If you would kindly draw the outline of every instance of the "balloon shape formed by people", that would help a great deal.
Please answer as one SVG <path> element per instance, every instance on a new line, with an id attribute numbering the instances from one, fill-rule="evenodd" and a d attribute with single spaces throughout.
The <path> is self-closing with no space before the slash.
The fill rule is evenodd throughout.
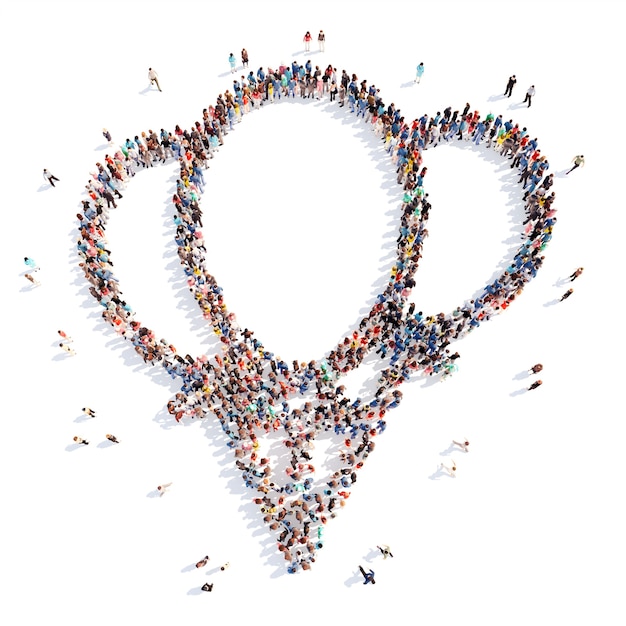
<path id="1" fill-rule="evenodd" d="M 251 78 L 203 112 L 203 121 L 186 131 L 177 127 L 175 133 L 149 134 L 126 143 L 95 173 L 80 219 L 79 256 L 91 293 L 104 306 L 103 318 L 131 343 L 145 363 L 160 363 L 172 377 L 182 379 L 182 388 L 167 405 L 172 420 L 218 419 L 234 461 L 285 561 L 289 573 L 309 569 L 324 542 L 324 528 L 346 503 L 361 468 L 386 427 L 389 412 L 402 402 L 402 383 L 419 376 L 447 377 L 455 371 L 455 357 L 449 346 L 509 306 L 542 264 L 541 254 L 552 235 L 554 193 L 538 183 L 549 165 L 535 144 L 517 125 L 467 111 L 458 118 L 448 109 L 436 118 L 425 116 L 408 125 L 394 108 L 385 106 L 379 91 L 357 81 L 329 76 L 321 90 L 339 105 L 349 102 L 344 115 L 361 114 L 398 169 L 399 228 L 395 261 L 385 286 L 366 315 L 338 344 L 314 361 L 287 363 L 276 357 L 249 328 L 242 328 L 226 302 L 226 295 L 206 267 L 201 223 L 202 169 L 232 125 L 280 90 L 286 97 L 307 97 L 316 78 L 295 64 L 290 67 Z M 472 139 L 476 150 L 493 148 L 521 168 L 535 172 L 523 197 L 528 218 L 521 230 L 527 236 L 501 275 L 483 288 L 480 296 L 446 314 L 422 315 L 410 300 L 431 208 L 423 183 L 427 172 L 421 161 L 426 149 L 455 137 Z M 172 199 L 177 213 L 174 235 L 182 268 L 202 315 L 220 339 L 216 354 L 184 357 L 142 322 L 122 298 L 121 289 L 113 273 L 104 236 L 110 202 L 120 180 L 130 180 L 136 167 L 150 165 L 158 159 L 178 158 L 181 169 L 179 185 Z M 373 388 L 365 397 L 349 398 L 340 379 L 374 353 L 378 355 L 381 374 Z M 313 463 L 313 444 L 320 433 L 333 438 L 331 469 L 325 476 Z M 268 440 L 282 441 L 281 455 L 270 455 Z"/>

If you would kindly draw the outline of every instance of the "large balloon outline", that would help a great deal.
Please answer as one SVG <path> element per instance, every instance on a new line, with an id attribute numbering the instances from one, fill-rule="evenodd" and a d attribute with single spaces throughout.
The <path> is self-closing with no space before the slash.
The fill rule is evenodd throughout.
<path id="1" fill-rule="evenodd" d="M 399 405 L 403 396 L 398 387 L 417 372 L 447 376 L 456 368 L 448 346 L 509 306 L 542 263 L 539 254 L 551 238 L 553 211 L 540 197 L 525 230 L 527 237 L 500 276 L 485 287 L 481 296 L 445 315 L 423 317 L 409 300 L 423 245 L 430 206 L 421 183 L 416 194 L 403 197 L 400 233 L 397 242 L 397 256 L 386 285 L 366 317 L 321 359 L 291 366 L 279 360 L 246 328 L 242 329 L 226 306 L 220 286 L 205 267 L 196 226 L 191 219 L 178 219 L 176 238 L 181 264 L 205 320 L 211 324 L 222 345 L 221 355 L 182 358 L 165 340 L 157 340 L 154 332 L 135 320 L 131 308 L 118 296 L 122 295 L 110 265 L 105 236 L 107 213 L 90 210 L 90 217 L 80 215 L 79 253 L 82 267 L 91 284 L 90 292 L 105 308 L 102 316 L 130 341 L 145 362 L 160 362 L 171 375 L 183 379 L 181 390 L 168 404 L 168 411 L 178 420 L 213 413 L 220 423 L 245 484 L 257 492 L 254 500 L 270 530 L 278 535 L 277 547 L 288 563 L 288 572 L 309 569 L 323 543 L 324 526 L 348 498 L 359 468 L 374 448 L 374 437 L 384 431 L 386 412 Z M 372 396 L 351 401 L 337 382 L 376 350 L 384 367 Z M 310 451 L 318 433 L 328 433 L 344 443 L 344 449 L 336 448 L 335 471 L 316 483 Z M 281 432 L 288 463 L 262 456 L 266 434 Z M 425 116 L 411 126 L 411 135 L 421 147 L 417 152 L 420 162 L 431 118 Z M 184 218 L 187 210 L 177 193 L 176 211 Z M 218 104 L 212 122 L 217 137 L 222 127 L 214 121 L 220 113 Z M 279 463 L 286 465 L 287 482 L 280 481 Z M 394 149 L 394 138 L 387 135 L 384 148 Z M 291 409 L 289 401 L 300 397 L 301 407 Z M 204 134 L 199 123 L 187 135 Z M 207 140 L 210 147 L 216 140 L 214 136 Z M 110 159 L 119 169 L 119 160 Z"/>

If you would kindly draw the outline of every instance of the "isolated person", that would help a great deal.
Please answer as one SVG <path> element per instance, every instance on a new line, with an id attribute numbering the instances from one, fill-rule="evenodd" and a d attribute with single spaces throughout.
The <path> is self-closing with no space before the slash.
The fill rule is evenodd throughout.
<path id="1" fill-rule="evenodd" d="M 28 257 L 24 257 L 24 263 L 33 271 L 38 271 L 39 267 L 36 262 L 32 258 Z"/>
<path id="2" fill-rule="evenodd" d="M 416 72 L 416 76 L 414 82 L 419 84 L 424 73 L 424 66 L 423 62 L 421 62 L 417 65 Z"/>
<path id="3" fill-rule="evenodd" d="M 530 391 L 536 389 L 543 384 L 541 379 L 539 379 L 532 383 L 528 389 Z"/>
<path id="4" fill-rule="evenodd" d="M 369 584 L 367 583 L 375 584 L 375 572 L 371 569 L 366 573 L 363 567 L 359 565 L 359 569 L 364 578 L 364 583 L 362 584 Z"/>
<path id="5" fill-rule="evenodd" d="M 35 286 L 40 286 L 41 284 L 39 281 L 34 278 L 31 274 L 27 273 L 23 276 L 25 276 L 25 278 Z"/>
<path id="6" fill-rule="evenodd" d="M 230 563 L 228 562 L 227 562 L 219 568 L 221 569 L 219 570 L 224 571 L 230 567 Z"/>
<path id="7" fill-rule="evenodd" d="M 204 584 L 203 584 L 201 588 L 202 591 L 211 592 L 212 592 L 213 587 L 213 583 L 208 583 L 208 582 Z"/>
<path id="8" fill-rule="evenodd" d="M 532 98 L 535 94 L 535 89 L 534 85 L 531 85 L 528 89 L 525 96 L 524 103 L 528 102 L 528 107 L 530 107 L 532 102 Z"/>
<path id="9" fill-rule="evenodd" d="M 389 546 L 384 544 L 381 546 L 377 546 L 377 547 L 383 556 L 384 560 L 388 557 L 392 557 L 393 559 L 393 554 L 392 554 Z"/>
<path id="10" fill-rule="evenodd" d="M 105 128 L 103 128 L 102 134 L 109 143 L 112 143 L 112 137 L 109 131 Z"/>
<path id="11" fill-rule="evenodd" d="M 210 559 L 208 555 L 207 555 L 202 558 L 202 559 L 198 561 L 195 565 L 196 568 L 201 568 L 207 565 L 207 564 Z"/>
<path id="12" fill-rule="evenodd" d="M 455 473 L 457 468 L 456 464 L 452 459 L 452 464 L 449 466 L 442 463 L 440 466 L 442 470 L 443 469 L 453 478 L 457 477 Z"/>
<path id="13" fill-rule="evenodd" d="M 505 91 L 504 96 L 511 97 L 513 88 L 517 81 L 516 82 L 516 77 L 517 76 L 513 75 L 509 77 L 506 87 Z"/>
<path id="14" fill-rule="evenodd" d="M 58 343 L 59 347 L 66 352 L 71 356 L 77 355 L 76 354 L 76 352 L 69 346 L 63 343 Z"/>
<path id="15" fill-rule="evenodd" d="M 309 52 L 310 50 L 310 45 L 312 38 L 312 37 L 309 31 L 308 30 L 303 38 L 303 41 L 305 45 L 305 52 Z"/>
<path id="16" fill-rule="evenodd" d="M 570 297 L 574 291 L 573 288 L 570 288 L 564 293 L 560 299 L 561 302 L 566 299 Z"/>
<path id="17" fill-rule="evenodd" d="M 73 342 L 73 341 L 72 337 L 62 330 L 57 330 L 58 334 L 62 339 L 65 343 L 69 343 Z"/>
<path id="18" fill-rule="evenodd" d="M 318 36 L 318 45 L 320 53 L 325 51 L 325 35 L 323 31 L 324 30 L 320 30 Z"/>
<path id="19" fill-rule="evenodd" d="M 584 167 L 585 162 L 584 160 L 584 156 L 582 155 L 576 155 L 572 161 L 575 164 L 565 173 L 568 174 L 579 167 Z"/>
<path id="20" fill-rule="evenodd" d="M 236 65 L 236 59 L 235 55 L 231 52 L 228 58 L 229 63 L 230 67 L 231 73 L 235 73 Z"/>
<path id="21" fill-rule="evenodd" d="M 106 439 L 114 443 L 120 443 L 119 441 L 114 435 L 110 434 L 106 434 Z"/>
<path id="22" fill-rule="evenodd" d="M 538 373 L 543 370 L 543 365 L 540 363 L 536 363 L 531 369 L 530 367 L 529 373 L 537 374 Z"/>
<path id="23" fill-rule="evenodd" d="M 156 71 L 149 67 L 148 74 L 150 82 L 151 85 L 156 84 L 157 87 L 160 92 L 162 91 L 158 80 L 158 76 L 156 72 Z"/>
<path id="24" fill-rule="evenodd" d="M 44 168 L 43 173 L 44 180 L 49 183 L 52 187 L 55 187 L 53 180 L 54 181 L 56 180 L 57 182 L 61 181 L 49 171 L 48 170 Z"/>
<path id="25" fill-rule="evenodd" d="M 164 495 L 164 494 L 173 483 L 171 482 L 163 484 L 162 484 L 157 487 L 157 491 L 161 492 L 160 493 L 160 496 Z"/>
<path id="26" fill-rule="evenodd" d="M 82 410 L 83 413 L 88 416 L 94 418 L 96 417 L 96 412 L 92 409 L 88 407 L 83 407 Z"/>
<path id="27" fill-rule="evenodd" d="M 73 439 L 74 442 L 78 444 L 86 445 L 90 445 L 88 441 L 81 438 L 82 437 L 74 436 Z"/>
<path id="28" fill-rule="evenodd" d="M 469 448 L 469 442 L 467 439 L 463 439 L 461 442 L 455 441 L 457 440 L 452 440 L 452 444 L 455 445 L 461 449 L 465 452 L 468 452 Z"/>
<path id="29" fill-rule="evenodd" d="M 249 56 L 247 51 L 244 47 L 241 52 L 241 54 L 242 64 L 243 68 L 248 68 L 249 62 Z"/>
<path id="30" fill-rule="evenodd" d="M 577 278 L 582 274 L 584 269 L 583 267 L 579 267 L 569 276 L 570 280 L 570 282 L 574 281 Z"/>

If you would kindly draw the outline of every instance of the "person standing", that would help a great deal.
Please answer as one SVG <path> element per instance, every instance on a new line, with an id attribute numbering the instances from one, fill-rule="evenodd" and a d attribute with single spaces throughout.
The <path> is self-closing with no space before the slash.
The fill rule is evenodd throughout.
<path id="1" fill-rule="evenodd" d="M 303 41 L 305 45 L 305 52 L 309 52 L 310 50 L 310 45 L 312 37 L 309 31 L 308 30 L 303 38 Z"/>
<path id="2" fill-rule="evenodd" d="M 570 280 L 570 282 L 572 282 L 582 274 L 584 269 L 583 267 L 579 267 L 569 276 Z"/>
<path id="3" fill-rule="evenodd" d="M 457 446 L 465 452 L 468 452 L 469 448 L 469 441 L 466 439 L 464 439 L 460 442 L 456 441 L 457 440 L 452 440 L 452 444 Z"/>
<path id="4" fill-rule="evenodd" d="M 374 584 L 376 583 L 374 576 L 375 576 L 375 572 L 371 569 L 366 573 L 363 567 L 359 565 L 359 569 L 364 578 L 364 585 L 369 583 Z"/>
<path id="5" fill-rule="evenodd" d="M 383 556 L 384 560 L 388 557 L 392 557 L 393 559 L 393 554 L 392 554 L 389 546 L 384 544 L 381 546 L 377 546 Z"/>
<path id="6" fill-rule="evenodd" d="M 168 489 L 168 488 L 174 483 L 171 482 L 159 485 L 158 484 L 157 491 L 158 491 L 160 496 L 163 496 Z"/>
<path id="7" fill-rule="evenodd" d="M 248 68 L 249 63 L 249 59 L 247 50 L 244 47 L 241 52 L 242 64 L 244 68 Z"/>
<path id="8" fill-rule="evenodd" d="M 89 445 L 89 443 L 88 441 L 81 438 L 82 437 L 74 436 L 73 439 L 74 442 L 78 444 Z"/>
<path id="9" fill-rule="evenodd" d="M 570 297 L 574 291 L 573 288 L 570 288 L 564 293 L 560 299 L 561 302 L 566 299 Z"/>
<path id="10" fill-rule="evenodd" d="M 532 390 L 536 389 L 543 384 L 541 379 L 539 379 L 532 383 L 528 389 L 529 391 Z"/>
<path id="11" fill-rule="evenodd" d="M 201 568 L 207 565 L 207 564 L 210 559 L 208 555 L 206 556 L 205 556 L 195 564 L 196 569 L 197 568 Z"/>
<path id="12" fill-rule="evenodd" d="M 110 434 L 106 434 L 106 439 L 114 443 L 120 443 L 119 441 L 114 435 Z"/>
<path id="13" fill-rule="evenodd" d="M 320 30 L 318 36 L 318 45 L 320 53 L 325 51 L 325 35 L 323 31 L 324 30 Z"/>
<path id="14" fill-rule="evenodd" d="M 150 82 L 150 85 L 156 84 L 157 87 L 160 92 L 162 91 L 158 80 L 158 76 L 156 72 L 156 71 L 149 67 L 148 74 Z"/>
<path id="15" fill-rule="evenodd" d="M 204 584 L 203 585 L 201 588 L 202 591 L 211 592 L 212 592 L 213 587 L 213 583 L 208 583 L 208 582 Z"/>
<path id="16" fill-rule="evenodd" d="M 416 76 L 414 82 L 419 84 L 424 73 L 424 66 L 423 62 L 421 62 L 417 65 L 416 72 Z"/>
<path id="17" fill-rule="evenodd" d="M 537 374 L 538 373 L 543 370 L 543 365 L 540 363 L 536 363 L 529 371 L 529 373 Z"/>
<path id="18" fill-rule="evenodd" d="M 92 409 L 88 407 L 83 407 L 82 410 L 83 413 L 88 416 L 94 418 L 96 417 L 96 412 Z"/>
<path id="19" fill-rule="evenodd" d="M 59 347 L 66 352 L 71 356 L 77 355 L 76 354 L 76 352 L 69 346 L 63 343 L 58 343 Z"/>
<path id="20" fill-rule="evenodd" d="M 517 81 L 516 82 L 516 77 L 517 76 L 513 75 L 509 77 L 506 87 L 504 95 L 508 97 L 511 97 L 513 88 Z"/>
<path id="21" fill-rule="evenodd" d="M 229 63 L 231 72 L 231 74 L 235 74 L 236 62 L 236 58 L 232 52 L 231 52 L 228 58 Z"/>
<path id="22" fill-rule="evenodd" d="M 40 281 L 36 280 L 31 274 L 27 273 L 23 276 L 36 287 L 41 285 Z"/>
<path id="23" fill-rule="evenodd" d="M 52 187 L 55 187 L 54 183 L 55 179 L 59 183 L 59 179 L 46 169 L 44 167 L 43 174 L 44 180 L 49 183 Z"/>
<path id="24" fill-rule="evenodd" d="M 530 107 L 531 106 L 532 98 L 535 94 L 535 89 L 534 85 L 531 85 L 528 89 L 525 96 L 524 103 L 528 102 L 528 107 Z"/>
<path id="25" fill-rule="evenodd" d="M 584 160 L 584 156 L 582 155 L 576 155 L 572 161 L 575 164 L 565 173 L 568 174 L 579 167 L 584 167 L 585 162 Z"/>
<path id="26" fill-rule="evenodd" d="M 443 464 L 440 465 L 441 469 L 447 470 L 446 471 L 450 477 L 455 478 L 456 476 L 456 464 L 453 459 L 452 461 L 452 465 L 448 466 L 442 463 Z"/>

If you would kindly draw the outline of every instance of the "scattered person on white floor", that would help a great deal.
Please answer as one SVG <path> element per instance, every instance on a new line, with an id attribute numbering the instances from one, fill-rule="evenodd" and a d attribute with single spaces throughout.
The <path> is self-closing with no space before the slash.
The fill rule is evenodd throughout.
<path id="1" fill-rule="evenodd" d="M 450 466 L 449 466 L 443 463 L 442 463 L 440 467 L 445 470 L 448 474 L 450 476 L 453 478 L 457 477 L 456 476 L 456 468 L 457 470 L 456 464 L 453 460 Z"/>
<path id="2" fill-rule="evenodd" d="M 527 101 L 528 105 L 526 106 L 530 107 L 531 106 L 532 98 L 535 94 L 535 89 L 534 85 L 531 85 L 527 90 L 525 98 L 523 102 L 526 103 Z"/>
<path id="3" fill-rule="evenodd" d="M 86 440 L 80 437 L 76 436 L 74 436 L 73 441 L 78 444 L 87 445 L 89 445 L 89 442 Z"/>
<path id="4" fill-rule="evenodd" d="M 207 564 L 210 559 L 208 555 L 206 555 L 200 560 L 196 563 L 195 567 L 197 568 L 201 568 L 207 565 Z"/>
<path id="5" fill-rule="evenodd" d="M 157 489 L 160 493 L 160 496 L 164 495 L 169 488 L 169 487 L 174 483 L 170 482 L 168 483 L 162 484 L 157 487 Z"/>
<path id="6" fill-rule="evenodd" d="M 375 572 L 371 569 L 366 573 L 363 567 L 359 565 L 359 569 L 364 578 L 364 585 L 369 583 L 374 584 L 376 583 L 374 576 L 375 576 Z"/>
<path id="7" fill-rule="evenodd" d="M 119 441 L 114 435 L 110 434 L 106 434 L 106 439 L 114 443 L 120 443 Z"/>
<path id="8" fill-rule="evenodd" d="M 201 588 L 202 591 L 208 592 L 212 592 L 213 588 L 213 583 L 208 583 L 208 582 L 204 584 L 203 584 Z"/>
<path id="9" fill-rule="evenodd" d="M 534 390 L 536 389 L 543 384 L 541 379 L 539 379 L 532 383 L 528 389 L 528 391 Z"/>
<path id="10" fill-rule="evenodd" d="M 419 84 L 424 73 L 424 66 L 423 62 L 421 62 L 417 65 L 416 72 L 416 76 L 414 82 Z"/>
<path id="11" fill-rule="evenodd" d="M 571 283 L 583 273 L 584 269 L 583 267 L 579 267 L 569 276 L 570 280 Z"/>
<path id="12" fill-rule="evenodd" d="M 83 413 L 88 416 L 94 418 L 96 417 L 96 412 L 92 409 L 88 407 L 83 407 L 82 410 Z"/>
<path id="13" fill-rule="evenodd" d="M 543 370 L 543 365 L 540 363 L 536 363 L 531 369 L 530 367 L 529 373 L 537 374 L 538 373 Z"/>
<path id="14" fill-rule="evenodd" d="M 60 180 L 49 171 L 45 168 L 43 171 L 43 176 L 45 181 L 49 183 L 52 187 L 55 187 L 54 183 L 55 179 L 58 183 Z"/>
<path id="15" fill-rule="evenodd" d="M 149 68 L 148 73 L 149 78 L 150 82 L 150 85 L 156 84 L 157 87 L 160 92 L 162 91 L 159 84 L 157 72 L 151 68 Z"/>
<path id="16" fill-rule="evenodd" d="M 67 333 L 62 330 L 57 330 L 58 334 L 62 339 L 65 343 L 69 343 L 73 342 L 73 340 Z"/>
<path id="17" fill-rule="evenodd" d="M 32 258 L 28 257 L 24 257 L 24 263 L 28 268 L 29 266 L 30 270 L 34 272 L 39 270 L 40 269 L 36 262 Z"/>
<path id="18" fill-rule="evenodd" d="M 571 172 L 579 167 L 584 167 L 585 162 L 584 160 L 584 156 L 582 155 L 576 155 L 572 161 L 575 164 L 565 173 L 567 174 L 571 173 Z"/>
<path id="19" fill-rule="evenodd" d="M 466 438 L 460 442 L 456 441 L 457 440 L 452 440 L 452 443 L 461 449 L 465 452 L 468 452 L 469 448 L 469 442 Z"/>
<path id="20" fill-rule="evenodd" d="M 384 559 L 387 559 L 387 557 L 392 557 L 393 559 L 393 555 L 389 546 L 384 544 L 382 545 L 377 547 L 383 556 Z"/>
<path id="21" fill-rule="evenodd" d="M 77 355 L 76 354 L 76 352 L 68 345 L 63 343 L 59 343 L 59 347 L 66 352 L 71 356 Z"/>
<path id="22" fill-rule="evenodd" d="M 509 77 L 506 87 L 504 95 L 508 97 L 511 97 L 513 88 L 517 81 L 516 82 L 516 77 L 517 76 L 513 75 Z"/>
<path id="23" fill-rule="evenodd" d="M 31 274 L 27 273 L 25 274 L 25 278 L 35 286 L 40 286 L 41 283 L 32 276 Z"/>
<path id="24" fill-rule="evenodd" d="M 324 30 L 320 30 L 318 36 L 318 43 L 320 53 L 325 51 L 325 35 L 323 31 Z"/>

